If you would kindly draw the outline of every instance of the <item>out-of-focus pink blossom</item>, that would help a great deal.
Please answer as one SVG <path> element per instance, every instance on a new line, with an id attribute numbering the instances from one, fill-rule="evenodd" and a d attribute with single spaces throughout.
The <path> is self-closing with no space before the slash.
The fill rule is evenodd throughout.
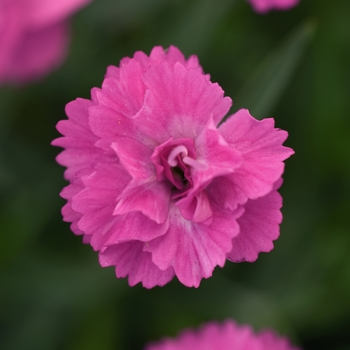
<path id="1" fill-rule="evenodd" d="M 71 228 L 74 233 L 83 235 L 83 240 L 99 252 L 101 266 L 115 266 L 117 277 L 129 277 L 129 284 L 134 285 L 140 282 L 147 288 L 166 284 L 176 275 L 184 285 L 198 287 L 201 279 L 210 277 L 215 267 L 224 265 L 227 259 L 236 262 L 256 260 L 259 252 L 267 252 L 273 249 L 273 240 L 278 239 L 282 200 L 278 192 L 284 167 L 283 161 L 294 152 L 283 145 L 288 133 L 275 128 L 273 119 L 257 121 L 243 108 L 218 127 L 231 105 L 231 99 L 226 96 L 218 84 L 210 82 L 209 77 L 203 73 L 196 56 L 191 56 L 187 61 L 177 48 L 171 46 L 168 51 L 156 46 L 149 57 L 142 52 L 136 52 L 133 58 L 124 58 L 118 67 L 109 67 L 101 88 L 92 89 L 91 100 L 77 99 L 66 106 L 67 120 L 60 121 L 56 127 L 63 136 L 52 143 L 65 149 L 56 160 L 67 168 L 65 176 L 70 183 L 60 195 L 68 201 L 62 211 L 65 220 L 72 223 Z"/>
<path id="2" fill-rule="evenodd" d="M 0 84 L 9 83 L 24 83 L 32 80 L 39 79 L 61 64 L 66 55 L 68 46 L 69 36 L 69 26 L 68 19 L 70 15 L 88 3 L 91 0 L 0 0 Z"/>
<path id="3" fill-rule="evenodd" d="M 255 11 L 261 13 L 265 13 L 271 10 L 287 10 L 295 6 L 299 3 L 300 0 L 248 0 L 251 4 Z"/>
<path id="4" fill-rule="evenodd" d="M 176 339 L 166 338 L 157 343 L 149 344 L 144 350 L 191 350 L 195 349 L 206 350 L 290 350 L 300 350 L 299 348 L 292 346 L 287 338 L 281 337 L 271 330 L 265 330 L 259 333 L 255 334 L 251 327 L 247 325 L 237 325 L 233 320 L 227 320 L 222 324 L 211 322 L 206 324 L 198 330 L 185 330 Z"/>

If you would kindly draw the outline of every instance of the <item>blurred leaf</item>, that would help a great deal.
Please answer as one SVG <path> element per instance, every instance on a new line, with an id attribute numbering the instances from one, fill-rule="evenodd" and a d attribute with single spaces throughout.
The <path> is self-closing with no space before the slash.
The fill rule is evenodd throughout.
<path id="1" fill-rule="evenodd" d="M 119 297 L 127 290 L 112 276 L 113 272 L 101 269 L 95 259 L 91 259 L 78 262 L 66 259 L 59 259 L 59 255 L 54 257 L 48 254 L 23 255 L 12 265 L 0 275 L 0 300 L 2 304 L 2 311 L 0 315 L 0 322 L 6 331 L 0 339 L 0 348 L 8 350 L 31 350 L 62 349 L 68 338 L 75 337 L 76 328 L 87 321 L 86 315 L 99 313 L 99 317 L 106 317 L 108 323 L 114 315 L 107 314 L 106 310 L 113 310 L 114 300 Z M 106 315 L 100 315 L 98 309 L 103 310 Z M 97 330 L 102 328 L 96 326 Z M 97 346 L 95 348 L 103 349 Z"/>
<path id="2" fill-rule="evenodd" d="M 162 5 L 163 1 L 161 0 L 120 0 L 116 1 L 112 0 L 98 0 L 100 1 L 93 2 L 85 9 L 83 16 L 86 16 L 89 20 L 96 28 L 96 24 L 101 30 L 101 27 L 112 26 L 121 29 L 126 29 L 140 20 L 148 16 Z"/>
<path id="3" fill-rule="evenodd" d="M 253 116 L 258 119 L 262 119 L 270 115 L 273 109 L 292 77 L 309 42 L 315 30 L 315 25 L 311 22 L 306 22 L 299 26 L 283 41 L 281 45 L 266 57 L 252 74 L 245 84 L 234 99 L 234 105 L 235 109 L 248 108 Z"/>
<path id="4" fill-rule="evenodd" d="M 212 38 L 213 32 L 217 24 L 238 1 L 236 0 L 196 0 L 190 5 L 192 5 L 190 9 L 177 19 L 173 28 L 164 34 L 164 41 L 168 45 L 173 44 L 179 47 L 184 53 L 200 55 L 203 49 Z"/>
<path id="5" fill-rule="evenodd" d="M 4 232 L 0 249 L 0 265 L 19 254 L 24 247 L 31 244 L 42 231 L 45 226 L 59 210 L 60 202 L 56 188 L 52 186 L 52 178 L 50 173 L 46 172 L 47 177 L 40 182 L 27 187 L 19 187 L 17 191 L 7 203 L 0 215 L 0 220 L 2 224 L 1 230 Z M 54 202 L 52 198 L 58 198 Z"/>

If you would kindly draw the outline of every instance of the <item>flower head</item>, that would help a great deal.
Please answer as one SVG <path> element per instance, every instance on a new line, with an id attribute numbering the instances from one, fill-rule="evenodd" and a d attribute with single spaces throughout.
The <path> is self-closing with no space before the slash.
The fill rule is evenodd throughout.
<path id="1" fill-rule="evenodd" d="M 43 0 L 0 0 L 0 84 L 5 83 L 21 83 L 42 77 L 62 62 L 66 54 L 68 42 L 68 25 L 67 18 L 73 13 L 91 0 L 61 0 L 57 1 Z"/>
<path id="2" fill-rule="evenodd" d="M 255 334 L 251 327 L 247 325 L 240 326 L 231 320 L 227 320 L 222 324 L 212 322 L 205 324 L 198 331 L 189 330 L 185 330 L 175 339 L 166 338 L 159 342 L 146 346 L 146 350 L 190 350 L 194 349 L 209 350 L 225 350 L 229 349 L 240 350 L 301 350 L 292 346 L 287 338 L 280 337 L 273 330 L 265 330 L 257 334 Z"/>
<path id="3" fill-rule="evenodd" d="M 166 284 L 176 275 L 184 285 L 198 287 L 201 279 L 210 277 L 215 267 L 224 265 L 226 260 L 237 261 L 256 261 L 259 252 L 267 252 L 273 248 L 272 241 L 279 236 L 282 200 L 277 191 L 284 168 L 283 160 L 289 157 L 294 151 L 281 145 L 287 137 L 287 132 L 275 128 L 273 119 L 257 121 L 245 110 L 240 110 L 221 125 L 217 126 L 231 106 L 231 100 L 223 95 L 223 91 L 218 84 L 210 82 L 208 75 L 204 75 L 195 55 L 186 60 L 177 48 L 171 46 L 167 52 L 156 46 L 148 57 L 142 52 L 136 52 L 133 58 L 123 58 L 119 67 L 109 66 L 101 88 L 92 89 L 91 100 L 78 99 L 65 106 L 69 120 L 59 121 L 57 128 L 63 136 L 52 143 L 65 149 L 56 160 L 67 167 L 64 177 L 71 182 L 60 194 L 68 201 L 62 210 L 65 221 L 71 222 L 73 232 L 81 235 L 98 252 L 101 266 L 115 266 L 117 278 L 129 276 L 130 286 L 140 282 L 147 288 Z"/>
<path id="4" fill-rule="evenodd" d="M 261 13 L 265 13 L 271 10 L 287 10 L 295 6 L 299 3 L 300 0 L 248 0 L 251 4 L 255 11 Z"/>

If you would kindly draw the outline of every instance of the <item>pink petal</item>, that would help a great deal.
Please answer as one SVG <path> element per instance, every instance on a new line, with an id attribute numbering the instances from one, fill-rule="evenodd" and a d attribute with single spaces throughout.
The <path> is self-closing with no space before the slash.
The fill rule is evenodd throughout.
<path id="1" fill-rule="evenodd" d="M 100 142 L 96 145 L 106 151 L 110 150 L 110 146 L 113 142 L 117 141 L 119 137 L 126 137 L 131 138 L 138 139 L 133 121 L 129 118 L 124 116 L 117 111 L 105 106 L 100 105 L 96 106 L 89 107 L 89 124 L 92 132 L 96 135 L 102 138 L 102 142 Z"/>
<path id="2" fill-rule="evenodd" d="M 86 187 L 78 193 L 71 194 L 72 202 L 72 209 L 76 212 L 80 213 L 80 217 L 77 226 L 80 231 L 87 235 L 92 235 L 90 243 L 96 251 L 104 246 L 114 244 L 128 240 L 136 239 L 142 241 L 146 241 L 151 240 L 165 233 L 168 228 L 168 221 L 166 220 L 160 225 L 149 219 L 139 212 L 135 212 L 124 215 L 113 215 L 118 196 L 130 180 L 129 175 L 117 164 L 101 164 L 96 165 L 96 169 L 91 175 L 81 177 Z"/>
<path id="3" fill-rule="evenodd" d="M 257 337 L 262 346 L 262 349 L 265 350 L 273 349 L 274 350 L 301 350 L 300 348 L 292 346 L 288 338 L 281 337 L 278 335 L 272 330 L 264 330 L 257 335 Z"/>
<path id="4" fill-rule="evenodd" d="M 202 191 L 197 195 L 192 198 L 191 196 L 192 200 L 179 200 L 176 204 L 180 211 L 183 217 L 187 220 L 194 222 L 202 222 L 208 224 L 207 220 L 212 218 L 212 212 L 211 208 L 210 203 L 206 194 Z"/>
<path id="5" fill-rule="evenodd" d="M 105 106 L 111 108 L 116 111 L 125 116 L 130 117 L 134 116 L 142 106 L 145 92 L 145 87 L 141 77 L 143 72 L 141 65 L 136 60 L 131 59 L 119 69 L 119 80 L 114 77 L 106 78 L 103 82 L 101 90 L 95 89 L 99 91 L 96 96 L 99 105 Z"/>
<path id="6" fill-rule="evenodd" d="M 186 196 L 178 201 L 176 205 L 180 208 L 182 215 L 187 219 L 196 222 L 205 221 L 211 216 L 211 212 L 209 202 L 207 196 L 200 195 L 201 191 L 216 177 L 232 173 L 241 165 L 242 161 L 241 154 L 227 143 L 217 130 L 211 118 L 207 125 L 195 141 L 197 156 L 196 162 L 192 168 L 192 175 L 193 187 Z M 199 165 L 196 169 L 196 163 Z"/>
<path id="7" fill-rule="evenodd" d="M 150 160 L 153 150 L 141 143 L 137 141 L 131 139 L 125 138 L 119 138 L 111 144 L 111 147 L 115 152 L 118 156 L 121 163 L 124 167 L 127 172 L 135 179 L 141 180 L 142 179 L 148 179 L 155 176 L 155 169 L 153 164 Z"/>
<path id="8" fill-rule="evenodd" d="M 172 268 L 169 268 L 163 271 L 158 268 L 152 261 L 150 253 L 142 251 L 145 244 L 137 241 L 131 241 L 109 247 L 99 253 L 99 261 L 102 267 L 111 266 L 115 266 L 116 276 L 119 278 L 123 278 L 129 275 L 129 285 L 133 286 L 140 282 L 146 288 L 151 288 L 157 285 L 162 286 L 168 283 L 174 276 L 174 272 Z"/>
<path id="9" fill-rule="evenodd" d="M 63 221 L 71 222 L 70 228 L 77 236 L 85 233 L 77 227 L 77 222 L 82 218 L 82 214 L 77 212 L 72 209 L 72 198 L 79 192 L 84 189 L 84 185 L 82 181 L 80 176 L 85 176 L 90 174 L 94 169 L 83 169 L 78 172 L 75 177 L 71 179 L 71 183 L 62 190 L 60 194 L 61 197 L 67 200 L 67 202 L 62 209 L 61 213 L 63 217 Z"/>
<path id="10" fill-rule="evenodd" d="M 251 327 L 237 325 L 234 321 L 228 320 L 221 324 L 215 322 L 211 322 L 203 326 L 198 330 L 185 330 L 175 339 L 166 338 L 158 343 L 148 345 L 145 350 L 191 350 L 195 349 L 208 350 L 226 350 L 230 349 L 235 350 L 274 350 L 275 348 L 266 349 L 261 347 Z"/>
<path id="11" fill-rule="evenodd" d="M 92 104 L 91 100 L 77 99 L 67 104 L 66 109 L 66 113 L 69 119 L 58 122 L 56 128 L 64 137 L 57 138 L 51 143 L 52 145 L 67 148 L 59 154 L 56 159 L 58 163 L 67 167 L 65 174 L 66 179 L 70 180 L 81 169 L 90 167 L 94 160 L 103 155 L 100 149 L 94 146 L 95 143 L 98 139 L 91 131 L 88 124 L 88 109 Z"/>
<path id="12" fill-rule="evenodd" d="M 9 62 L 6 73 L 6 80 L 10 82 L 25 82 L 34 79 L 39 79 L 61 64 L 65 58 L 67 53 L 69 34 L 68 24 L 65 22 L 60 22 L 51 26 L 36 30 L 29 30 L 23 33 L 21 39 L 17 43 L 16 47 L 13 51 L 11 57 L 11 62 Z"/>
<path id="13" fill-rule="evenodd" d="M 144 242 L 150 241 L 166 233 L 169 227 L 169 221 L 165 219 L 164 223 L 158 224 L 141 213 L 139 212 L 133 212 L 119 216 L 116 216 L 116 223 L 114 231 L 104 243 L 105 246 L 109 246 L 118 243 L 132 240 L 136 240 Z"/>
<path id="14" fill-rule="evenodd" d="M 198 135 L 212 115 L 215 123 L 218 123 L 227 112 L 231 105 L 231 101 L 228 97 L 223 97 L 223 90 L 217 85 L 207 81 L 204 75 L 193 69 L 188 70 L 178 62 L 174 66 L 170 66 L 167 62 L 163 61 L 158 67 L 150 66 L 144 74 L 143 79 L 147 89 L 144 105 L 137 116 L 135 117 L 135 121 L 140 129 L 145 134 L 151 137 L 160 144 L 173 137 L 174 139 L 184 137 L 192 138 Z"/>
<path id="15" fill-rule="evenodd" d="M 194 189 L 200 188 L 216 177 L 226 175 L 232 173 L 242 165 L 242 157 L 240 152 L 239 152 L 225 141 L 218 131 L 212 119 L 211 118 L 206 127 L 198 137 L 196 138 L 195 143 L 197 155 L 197 161 L 205 165 L 205 169 L 199 168 L 198 169 L 194 168 L 192 172 L 192 177 L 194 184 Z"/>
<path id="16" fill-rule="evenodd" d="M 105 78 L 109 78 L 112 77 L 117 79 L 118 81 L 120 78 L 120 71 L 119 67 L 118 67 L 111 65 L 107 67 L 107 72 L 106 70 Z"/>
<path id="17" fill-rule="evenodd" d="M 137 140 L 144 139 L 144 135 L 139 134 L 132 119 L 139 110 L 143 104 L 144 98 L 144 84 L 141 78 L 142 72 L 142 67 L 136 60 L 132 59 L 126 64 L 121 67 L 118 72 L 119 80 L 113 77 L 113 73 L 111 73 L 111 68 L 106 74 L 111 77 L 105 79 L 101 89 L 93 89 L 92 93 L 94 101 L 96 105 L 89 109 L 89 124 L 92 131 L 103 139 L 104 148 L 107 149 L 112 142 L 116 142 L 119 137 L 125 137 Z"/>
<path id="18" fill-rule="evenodd" d="M 153 48 L 150 54 L 150 59 L 155 66 L 158 66 L 161 62 L 165 60 L 172 66 L 178 62 L 182 64 L 185 68 L 190 69 L 194 69 L 201 73 L 203 73 L 202 67 L 199 65 L 198 57 L 194 55 L 190 56 L 188 60 L 186 60 L 182 52 L 176 47 L 171 45 L 166 51 L 160 46 Z"/>
<path id="19" fill-rule="evenodd" d="M 278 238 L 280 229 L 279 225 L 282 220 L 282 216 L 280 209 L 282 206 L 282 196 L 276 191 L 272 191 L 272 192 L 261 198 L 254 200 L 248 200 L 244 207 L 245 211 L 243 215 L 237 220 L 240 227 L 240 233 L 232 241 L 232 251 L 227 255 L 227 259 L 237 262 L 245 261 L 252 262 L 256 260 L 260 252 L 270 252 L 273 248 L 273 241 Z"/>
<path id="20" fill-rule="evenodd" d="M 22 30 L 21 21 L 21 17 L 18 8 L 18 4 L 12 1 L 0 1 L 0 82 L 1 84 L 5 81 L 8 74 L 8 68 L 11 64 L 13 54 L 16 50 L 17 44 L 21 38 Z"/>
<path id="21" fill-rule="evenodd" d="M 295 6 L 299 3 L 299 0 L 248 0 L 251 4 L 255 11 L 261 13 L 265 13 L 269 11 L 274 9 L 279 10 L 287 10 Z"/>
<path id="22" fill-rule="evenodd" d="M 226 255 L 232 248 L 232 238 L 240 232 L 236 220 L 242 213 L 242 209 L 235 212 L 222 212 L 213 207 L 213 219 L 211 225 L 193 223 L 184 219 L 176 207 L 172 207 L 169 216 L 170 220 L 169 229 L 165 235 L 150 242 L 144 250 L 152 252 L 152 261 L 163 271 L 169 267 L 173 266 L 176 275 L 183 285 L 198 287 L 201 279 L 210 277 L 215 267 L 218 265 L 222 267 L 225 263 Z"/>
<path id="23" fill-rule="evenodd" d="M 282 145 L 289 134 L 285 131 L 274 128 L 274 121 L 272 118 L 259 121 L 253 118 L 247 110 L 242 109 L 230 117 L 226 122 L 221 125 L 219 129 L 222 135 L 231 146 L 241 152 L 243 159 L 242 166 L 232 174 L 226 176 L 226 178 L 231 184 L 228 188 L 227 195 L 225 199 L 225 206 L 234 209 L 238 203 L 242 204 L 248 198 L 255 199 L 266 194 L 272 190 L 274 184 L 281 176 L 284 170 L 284 160 L 294 153 L 293 150 Z"/>
<path id="24" fill-rule="evenodd" d="M 171 191 L 170 185 L 166 182 L 158 182 L 155 178 L 150 182 L 140 182 L 136 180 L 131 182 L 119 196 L 118 199 L 120 199 L 114 211 L 113 215 L 119 215 L 135 211 L 139 211 L 159 224 L 164 223 L 168 216 L 169 207 Z"/>
<path id="25" fill-rule="evenodd" d="M 57 1 L 43 0 L 23 0 L 25 1 L 20 1 L 21 9 L 25 15 L 25 22 L 27 26 L 36 27 L 41 27 L 50 25 L 50 24 L 59 22 L 65 19 L 72 14 L 90 2 L 90 0 L 61 0 Z"/>
<path id="26" fill-rule="evenodd" d="M 63 206 L 61 212 L 63 217 L 63 221 L 72 223 L 70 227 L 73 233 L 77 235 L 81 235 L 85 233 L 84 232 L 78 228 L 77 223 L 80 219 L 82 216 L 82 214 L 78 213 L 72 209 L 72 197 L 80 191 L 82 190 L 83 186 L 80 186 L 74 183 L 71 183 L 71 184 L 67 186 L 61 191 L 60 196 L 63 198 L 67 199 L 67 203 Z"/>

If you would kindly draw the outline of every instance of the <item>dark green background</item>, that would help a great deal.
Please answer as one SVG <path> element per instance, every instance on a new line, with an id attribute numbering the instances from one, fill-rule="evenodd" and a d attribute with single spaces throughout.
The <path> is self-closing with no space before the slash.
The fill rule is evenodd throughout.
<path id="1" fill-rule="evenodd" d="M 305 350 L 350 350 L 350 221 L 349 217 L 350 205 L 350 2 L 346 0 L 301 0 L 301 4 L 290 11 L 257 15 L 245 0 L 96 0 L 73 18 L 71 52 L 65 64 L 43 81 L 23 87 L 1 87 L 0 92 L 0 221 L 1 225 L 0 256 L 0 348 L 5 350 L 50 349 L 79 350 L 142 349 L 145 343 L 166 335 L 173 336 L 186 327 L 197 327 L 203 322 L 228 318 L 253 325 L 256 330 L 269 327 L 289 336 Z M 186 55 L 197 54 L 203 67 L 234 101 L 232 112 L 244 106 L 257 118 L 273 116 L 278 127 L 289 130 L 290 136 L 286 143 L 297 152 L 287 163 L 282 190 L 284 201 L 281 235 L 270 254 L 261 254 L 256 263 L 227 264 L 223 269 L 216 268 L 211 279 L 203 280 L 199 289 L 187 289 L 175 279 L 165 287 L 147 290 L 138 285 L 130 289 L 126 279 L 116 280 L 113 268 L 103 269 L 99 266 L 96 253 L 70 232 L 68 224 L 62 222 L 60 209 L 65 202 L 57 195 L 66 183 L 63 179 L 63 169 L 53 160 L 60 150 L 49 145 L 58 135 L 54 127 L 58 120 L 65 118 L 64 105 L 77 97 L 89 98 L 90 89 L 101 84 L 106 67 L 139 50 L 149 53 L 154 45 L 177 45 Z"/>

